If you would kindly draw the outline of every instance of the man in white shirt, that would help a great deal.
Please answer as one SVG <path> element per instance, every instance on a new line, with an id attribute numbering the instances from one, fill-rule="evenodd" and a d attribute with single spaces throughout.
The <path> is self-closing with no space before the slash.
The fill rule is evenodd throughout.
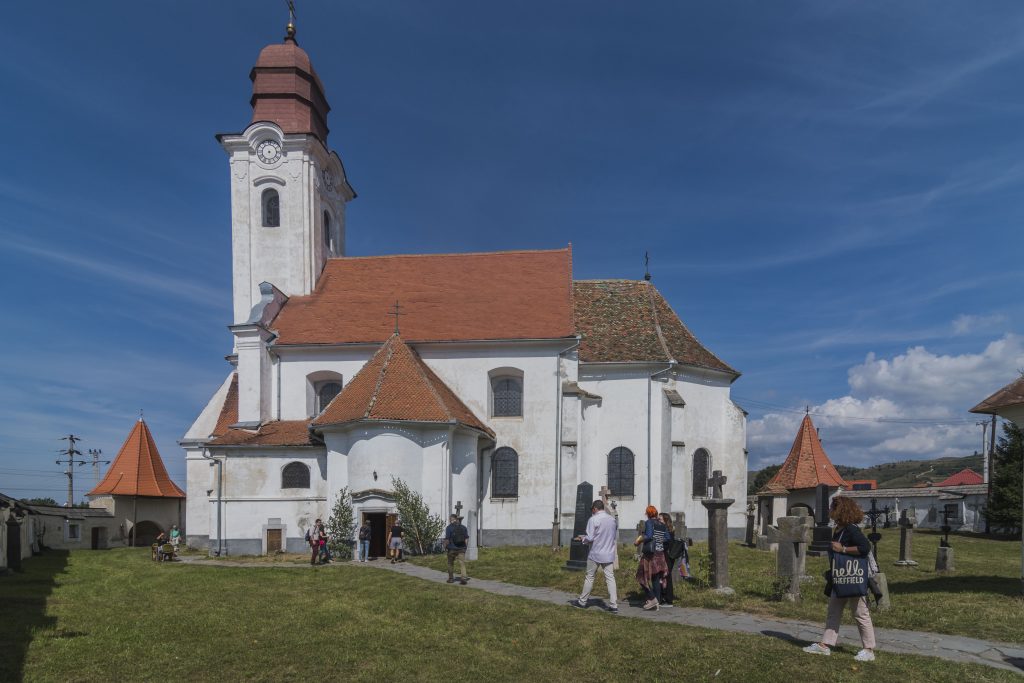
<path id="1" fill-rule="evenodd" d="M 609 594 L 608 612 L 618 613 L 617 600 L 617 590 L 614 573 L 613 563 L 617 550 L 617 520 L 605 512 L 603 500 L 595 500 L 592 505 L 592 517 L 588 521 L 586 533 L 574 539 L 590 545 L 587 563 L 586 577 L 581 595 L 574 605 L 583 608 L 587 607 L 596 574 L 599 568 L 603 571 Z"/>

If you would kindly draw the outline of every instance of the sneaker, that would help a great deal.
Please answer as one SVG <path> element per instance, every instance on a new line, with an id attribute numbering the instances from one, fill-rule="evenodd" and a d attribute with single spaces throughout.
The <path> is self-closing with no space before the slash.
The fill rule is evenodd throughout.
<path id="1" fill-rule="evenodd" d="M 644 610 L 653 611 L 659 611 L 659 605 L 656 599 L 651 599 L 644 604 L 643 607 Z"/>
<path id="2" fill-rule="evenodd" d="M 451 577 L 449 577 L 446 582 L 449 584 L 451 584 L 455 582 L 455 579 Z"/>
<path id="3" fill-rule="evenodd" d="M 588 607 L 587 603 L 582 602 L 578 600 L 570 600 L 570 604 L 574 607 L 582 609 L 586 609 Z"/>
<path id="4" fill-rule="evenodd" d="M 606 609 L 608 610 L 607 611 L 612 614 L 618 614 L 620 610 L 616 607 L 610 607 Z"/>
<path id="5" fill-rule="evenodd" d="M 861 662 L 870 662 L 875 660 L 875 656 L 872 650 L 866 649 L 861 649 L 854 657 L 855 660 Z"/>
<path id="6" fill-rule="evenodd" d="M 468 584 L 468 580 L 466 579 L 462 579 L 459 581 L 460 585 L 466 585 Z"/>
<path id="7" fill-rule="evenodd" d="M 803 651 L 809 653 L 814 654 L 818 654 L 827 656 L 831 655 L 831 651 L 829 647 L 823 646 L 819 643 L 814 643 L 809 646 L 803 648 Z"/>

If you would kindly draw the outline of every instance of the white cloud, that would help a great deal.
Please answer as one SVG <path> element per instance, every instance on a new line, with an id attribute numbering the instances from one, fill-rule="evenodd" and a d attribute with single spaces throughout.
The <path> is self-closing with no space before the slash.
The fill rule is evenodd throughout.
<path id="1" fill-rule="evenodd" d="M 965 335 L 992 328 L 993 326 L 1000 325 L 1006 322 L 1006 316 L 1001 314 L 980 315 L 962 314 L 952 321 L 953 332 L 957 335 Z"/>
<path id="2" fill-rule="evenodd" d="M 850 393 L 810 406 L 813 422 L 820 430 L 825 449 L 835 463 L 861 466 L 884 461 L 970 454 L 981 446 L 980 431 L 968 409 L 1014 377 L 1018 367 L 1024 367 L 1024 338 L 1008 333 L 979 352 L 954 355 L 935 354 L 922 346 L 910 347 L 906 352 L 889 358 L 868 354 L 864 362 L 848 370 Z M 790 411 L 768 412 L 748 424 L 748 441 L 754 467 L 781 462 L 788 452 L 802 416 L 801 406 L 797 405 Z"/>

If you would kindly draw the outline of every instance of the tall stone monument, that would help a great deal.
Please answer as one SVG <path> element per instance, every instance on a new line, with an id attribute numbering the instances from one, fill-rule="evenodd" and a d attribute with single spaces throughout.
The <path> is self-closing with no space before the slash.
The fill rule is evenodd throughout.
<path id="1" fill-rule="evenodd" d="M 756 507 L 754 503 L 750 502 L 747 506 L 746 513 L 746 528 L 744 545 L 748 547 L 755 547 L 755 525 Z"/>
<path id="2" fill-rule="evenodd" d="M 702 500 L 702 504 L 708 511 L 708 538 L 710 557 L 709 581 L 713 590 L 723 594 L 733 594 L 734 590 L 729 586 L 728 563 L 728 535 L 727 510 L 736 500 L 723 498 L 723 487 L 727 482 L 727 478 L 717 469 L 707 481 L 707 485 L 713 489 L 713 498 Z"/>
<path id="3" fill-rule="evenodd" d="M 897 566 L 917 566 L 918 562 L 914 561 L 912 557 L 912 551 L 913 531 L 916 520 L 916 513 L 913 517 L 908 514 L 908 509 L 903 509 L 899 520 L 900 532 L 900 541 L 899 558 L 894 564 Z"/>
<path id="4" fill-rule="evenodd" d="M 805 573 L 806 563 L 806 546 L 811 540 L 814 521 L 809 515 L 797 515 L 778 518 L 778 528 L 770 527 L 768 535 L 771 541 L 778 544 L 777 563 L 778 593 L 783 600 L 794 602 L 800 601 L 800 585 Z"/>
<path id="5" fill-rule="evenodd" d="M 585 534 L 588 521 L 591 515 L 591 507 L 594 499 L 593 485 L 588 482 L 582 482 L 577 487 L 577 492 L 574 521 L 573 539 L 570 545 L 570 554 L 569 559 L 564 568 L 568 570 L 578 571 L 585 570 L 589 553 L 589 546 L 575 539 L 576 537 Z"/>
<path id="6" fill-rule="evenodd" d="M 832 530 L 829 524 L 829 490 L 827 484 L 817 484 L 815 494 L 815 525 L 813 531 L 812 540 L 808 553 L 815 556 L 826 555 L 831 547 Z"/>

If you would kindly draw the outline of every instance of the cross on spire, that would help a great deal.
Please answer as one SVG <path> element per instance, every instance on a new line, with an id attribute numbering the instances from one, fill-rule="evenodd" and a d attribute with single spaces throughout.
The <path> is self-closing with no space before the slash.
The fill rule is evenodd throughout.
<path id="1" fill-rule="evenodd" d="M 399 334 L 399 316 L 406 314 L 399 311 L 401 307 L 397 298 L 393 307 L 393 311 L 388 314 L 394 316 L 395 320 L 394 334 Z"/>
<path id="2" fill-rule="evenodd" d="M 286 36 L 285 40 L 290 40 L 294 41 L 296 30 L 295 26 L 296 14 L 293 0 L 286 0 L 289 13 L 289 21 L 286 28 Z"/>

